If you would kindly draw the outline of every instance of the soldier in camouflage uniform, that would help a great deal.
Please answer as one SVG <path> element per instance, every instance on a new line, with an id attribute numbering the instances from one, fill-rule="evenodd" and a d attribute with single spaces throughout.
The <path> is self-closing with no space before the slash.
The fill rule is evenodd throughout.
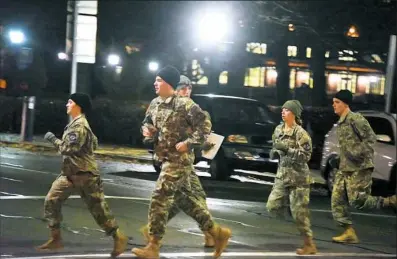
<path id="1" fill-rule="evenodd" d="M 349 206 L 353 206 L 357 209 L 368 209 L 396 207 L 396 195 L 387 198 L 371 196 L 372 174 L 374 167 L 373 161 L 374 157 L 374 145 L 376 142 L 376 136 L 368 122 L 361 114 L 352 112 L 349 107 L 352 101 L 352 93 L 347 90 L 342 90 L 337 93 L 333 99 L 333 105 L 334 111 L 340 118 L 337 124 L 337 135 L 339 146 L 339 170 L 336 175 L 331 200 L 332 211 L 334 219 L 346 230 L 341 235 L 333 238 L 333 242 L 346 243 L 358 243 L 359 241 L 355 232 L 352 226 L 352 219 L 349 210 Z"/>
<path id="2" fill-rule="evenodd" d="M 196 196 L 199 201 L 207 207 L 206 198 L 206 194 L 202 186 L 199 178 L 194 171 L 190 175 L 190 185 L 192 194 Z M 175 201 L 169 211 L 167 223 L 178 214 L 180 210 L 184 211 L 188 216 L 190 212 L 191 204 L 184 199 L 183 200 L 183 196 L 176 196 Z M 181 74 L 180 79 L 176 89 L 177 95 L 190 98 L 192 91 L 192 86 L 191 82 L 189 78 Z M 200 229 L 203 231 L 204 237 L 204 247 L 214 247 L 215 242 L 212 236 L 208 231 L 204 231 L 199 224 Z M 147 224 L 146 226 L 142 227 L 141 231 L 145 239 L 146 243 L 148 243 L 150 238 L 149 233 L 149 228 Z M 211 143 L 206 142 L 199 148 L 202 150 L 208 150 L 212 147 Z M 147 124 L 149 120 L 146 116 L 150 116 L 150 113 L 147 113 L 144 119 L 143 124 Z M 154 141 L 152 137 L 151 139 L 146 139 L 146 143 Z M 210 115 L 204 111 L 208 117 L 210 120 Z M 162 162 L 158 161 L 159 166 L 161 167 L 161 163 Z M 149 126 L 153 128 L 153 124 Z M 191 129 L 188 130 L 191 132 Z"/>
<path id="3" fill-rule="evenodd" d="M 144 138 L 154 138 L 155 159 L 162 162 L 161 172 L 152 195 L 148 216 L 149 234 L 149 242 L 143 249 L 135 248 L 131 251 L 140 258 L 159 258 L 159 252 L 160 242 L 164 235 L 170 209 L 176 200 L 188 205 L 186 213 L 198 222 L 203 231 L 208 231 L 215 240 L 214 258 L 218 258 L 226 247 L 231 234 L 231 230 L 215 224 L 205 202 L 192 192 L 190 180 L 193 169 L 194 156 L 193 148 L 203 144 L 206 138 L 211 133 L 211 123 L 199 106 L 189 98 L 177 96 L 173 87 L 179 82 L 180 76 L 178 71 L 173 67 L 168 66 L 159 71 L 154 84 L 156 93 L 159 96 L 152 101 L 147 112 L 153 125 L 144 124 L 142 131 Z M 192 134 L 187 130 L 192 128 Z"/>
<path id="4" fill-rule="evenodd" d="M 270 158 L 279 158 L 279 164 L 274 184 L 266 206 L 270 214 L 283 217 L 284 216 L 289 204 L 292 215 L 297 224 L 298 230 L 302 235 L 304 240 L 304 244 L 303 248 L 295 250 L 298 255 L 316 254 L 317 250 L 312 238 L 313 234 L 311 228 L 309 210 L 308 206 L 310 197 L 310 172 L 307 164 L 311 157 L 312 149 L 311 139 L 307 132 L 301 127 L 302 123 L 300 117 L 303 109 L 299 101 L 295 100 L 288 100 L 282 107 L 282 123 L 276 127 L 272 137 L 273 143 L 273 147 L 270 153 Z"/>
<path id="5" fill-rule="evenodd" d="M 88 95 L 80 93 L 73 93 L 67 103 L 67 114 L 71 116 L 73 120 L 66 126 L 62 139 L 58 139 L 54 134 L 50 132 L 46 133 L 44 138 L 50 142 L 56 147 L 63 158 L 61 173 L 53 183 L 45 199 L 44 208 L 44 215 L 48 222 L 48 225 L 51 231 L 51 236 L 50 240 L 36 249 L 41 250 L 55 250 L 63 248 L 60 229 L 62 219 L 61 208 L 63 203 L 74 191 L 78 192 L 88 207 L 97 224 L 110 236 L 114 237 L 114 246 L 111 256 L 115 257 L 124 252 L 129 238 L 120 231 L 115 219 L 104 198 L 103 185 L 94 155 L 94 151 L 98 144 L 97 138 L 92 131 L 85 116 L 85 112 L 90 110 L 91 104 Z"/>

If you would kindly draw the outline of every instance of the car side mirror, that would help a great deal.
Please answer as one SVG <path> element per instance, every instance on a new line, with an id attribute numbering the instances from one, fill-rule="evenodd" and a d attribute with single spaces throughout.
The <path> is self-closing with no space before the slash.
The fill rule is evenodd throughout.
<path id="1" fill-rule="evenodd" d="M 389 143 L 392 142 L 392 138 L 391 140 L 390 136 L 382 134 L 378 134 L 380 135 L 376 135 L 377 139 L 377 141 L 385 143 Z"/>

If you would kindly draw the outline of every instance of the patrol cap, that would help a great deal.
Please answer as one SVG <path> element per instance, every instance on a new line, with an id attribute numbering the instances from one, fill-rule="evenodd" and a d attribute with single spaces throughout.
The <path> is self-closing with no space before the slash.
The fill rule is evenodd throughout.
<path id="1" fill-rule="evenodd" d="M 70 99 L 75 102 L 78 106 L 80 106 L 82 113 L 85 113 L 90 111 L 91 109 L 91 101 L 90 97 L 86 94 L 82 93 L 74 93 L 70 95 L 69 99 Z"/>
<path id="2" fill-rule="evenodd" d="M 171 66 L 167 66 L 158 71 L 157 76 L 161 77 L 162 79 L 174 88 L 175 88 L 180 80 L 180 74 L 178 70 L 175 67 Z"/>
<path id="3" fill-rule="evenodd" d="M 348 90 L 345 89 L 341 90 L 335 94 L 334 98 L 338 99 L 345 103 L 345 104 L 350 105 L 352 103 L 353 97 L 352 93 Z"/>
<path id="4" fill-rule="evenodd" d="M 186 86 L 191 86 L 191 84 L 192 86 L 191 81 L 187 76 L 181 75 L 180 78 L 180 80 L 177 86 L 177 90 L 178 90 Z"/>

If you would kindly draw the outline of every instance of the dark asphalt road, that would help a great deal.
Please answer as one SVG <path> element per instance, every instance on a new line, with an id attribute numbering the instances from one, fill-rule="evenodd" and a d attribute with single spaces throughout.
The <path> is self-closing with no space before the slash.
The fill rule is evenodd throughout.
<path id="1" fill-rule="evenodd" d="M 104 235 L 93 220 L 78 196 L 73 196 L 65 203 L 63 211 L 64 217 L 63 236 L 65 249 L 58 253 L 39 253 L 32 248 L 46 241 L 48 237 L 48 230 L 42 218 L 43 200 L 52 182 L 59 173 L 60 163 L 60 156 L 35 154 L 15 149 L 1 148 L 0 161 L 0 211 L 1 237 L 0 252 L 2 258 L 92 258 L 107 257 L 112 248 L 112 240 Z M 231 228 L 234 236 L 222 258 L 286 258 L 295 257 L 294 250 L 303 243 L 291 219 L 283 220 L 270 217 L 265 210 L 265 203 L 271 189 L 270 185 L 258 184 L 235 181 L 222 182 L 212 181 L 202 176 L 202 182 L 209 197 L 208 201 L 210 209 L 216 221 Z M 332 220 L 329 199 L 321 189 L 314 189 L 312 194 L 310 207 L 314 234 L 319 254 L 311 257 L 346 258 L 396 258 L 396 215 L 391 212 L 354 212 L 355 224 L 361 243 L 356 245 L 343 245 L 332 243 L 331 238 L 342 231 Z M 146 223 L 149 199 L 156 177 L 151 166 L 107 161 L 100 161 L 108 202 L 124 232 L 130 237 L 128 250 L 120 257 L 125 258 L 133 258 L 130 248 L 143 245 L 143 240 L 138 231 L 139 227 Z M 202 234 L 193 220 L 181 213 L 169 223 L 161 252 L 162 258 L 211 258 L 211 250 L 202 248 Z"/>

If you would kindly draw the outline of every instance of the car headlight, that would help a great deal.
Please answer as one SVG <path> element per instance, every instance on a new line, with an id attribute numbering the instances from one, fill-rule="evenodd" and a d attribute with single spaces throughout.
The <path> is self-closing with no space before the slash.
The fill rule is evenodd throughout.
<path id="1" fill-rule="evenodd" d="M 229 135 L 227 138 L 227 142 L 236 143 L 248 143 L 248 141 L 247 137 L 246 137 L 242 135 Z"/>

